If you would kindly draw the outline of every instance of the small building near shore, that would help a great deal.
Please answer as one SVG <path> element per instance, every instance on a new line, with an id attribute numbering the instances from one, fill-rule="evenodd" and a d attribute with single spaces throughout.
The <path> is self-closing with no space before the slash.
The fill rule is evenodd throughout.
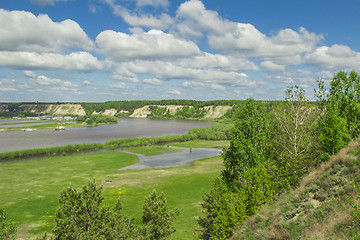
<path id="1" fill-rule="evenodd" d="M 43 115 L 45 116 L 40 116 L 40 119 L 43 120 L 51 120 L 55 117 L 51 115 Z"/>

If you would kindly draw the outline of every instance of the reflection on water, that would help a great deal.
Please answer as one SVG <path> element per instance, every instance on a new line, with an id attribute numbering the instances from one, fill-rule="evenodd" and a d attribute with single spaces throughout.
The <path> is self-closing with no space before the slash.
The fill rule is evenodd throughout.
<path id="1" fill-rule="evenodd" d="M 150 156 L 146 156 L 129 152 L 124 151 L 124 152 L 134 154 L 138 156 L 141 162 L 125 167 L 116 170 L 140 170 L 150 168 L 167 168 L 172 167 L 187 166 L 192 162 L 196 160 L 217 156 L 221 153 L 221 149 L 211 148 L 194 148 L 192 149 L 185 149 L 179 152 L 167 153 L 160 155 Z"/>
<path id="2" fill-rule="evenodd" d="M 186 134 L 189 129 L 199 127 L 207 127 L 213 125 L 213 122 L 201 121 L 177 120 L 165 120 L 120 118 L 118 124 L 104 125 L 96 127 L 73 128 L 69 128 L 64 131 L 47 130 L 43 130 L 28 132 L 21 131 L 11 132 L 0 132 L 0 152 L 4 152 L 24 149 L 50 147 L 72 144 L 89 143 L 97 142 L 98 143 L 103 143 L 110 140 L 116 139 L 136 137 L 144 137 L 161 136 L 182 134 Z"/>

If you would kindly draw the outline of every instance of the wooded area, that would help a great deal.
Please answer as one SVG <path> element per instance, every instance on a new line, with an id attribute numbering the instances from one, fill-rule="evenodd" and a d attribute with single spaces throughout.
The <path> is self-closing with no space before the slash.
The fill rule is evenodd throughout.
<path id="1" fill-rule="evenodd" d="M 195 233 L 199 239 L 226 239 L 231 235 L 237 225 L 241 224 L 245 218 L 254 214 L 260 207 L 276 199 L 285 190 L 297 186 L 303 176 L 336 153 L 350 141 L 358 138 L 360 131 L 360 77 L 354 70 L 349 74 L 342 72 L 337 73 L 331 81 L 329 90 L 325 89 L 323 80 L 318 80 L 318 87 L 315 91 L 317 102 L 316 106 L 312 105 L 305 97 L 305 92 L 301 87 L 294 85 L 289 86 L 285 92 L 285 103 L 276 105 L 270 113 L 265 111 L 264 105 L 251 98 L 247 99 L 234 116 L 235 125 L 232 131 L 230 147 L 223 150 L 224 164 L 224 169 L 219 178 L 215 180 L 213 190 L 204 196 L 203 208 L 204 216 L 198 218 L 198 226 Z"/>

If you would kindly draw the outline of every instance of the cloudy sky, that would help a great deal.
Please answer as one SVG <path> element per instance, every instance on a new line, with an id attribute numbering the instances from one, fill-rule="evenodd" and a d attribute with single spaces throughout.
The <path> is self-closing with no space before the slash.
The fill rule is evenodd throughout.
<path id="1" fill-rule="evenodd" d="M 307 91 L 308 99 L 312 98 L 317 79 L 322 78 L 328 83 L 334 74 L 340 70 L 360 72 L 360 0 L 254 0 L 250 1 L 234 0 L 79 0 L 0 0 L 0 102 L 41 101 L 101 102 L 111 100 L 155 99 L 189 99 L 202 100 L 225 99 L 244 99 L 251 97 L 268 100 L 284 98 L 284 89 L 292 82 L 301 86 Z"/>

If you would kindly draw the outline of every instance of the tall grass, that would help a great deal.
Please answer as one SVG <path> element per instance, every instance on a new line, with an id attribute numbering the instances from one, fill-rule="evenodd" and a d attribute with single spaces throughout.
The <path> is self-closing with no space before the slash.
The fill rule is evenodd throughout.
<path id="1" fill-rule="evenodd" d="M 7 152 L 0 153 L 0 162 L 7 161 L 15 160 L 19 159 L 36 157 L 53 156 L 65 155 L 71 153 L 89 151 L 94 151 L 99 150 L 104 148 L 104 144 L 98 143 L 88 143 L 84 144 L 75 144 L 55 147 L 41 148 L 30 149 L 22 150 Z"/>
<path id="2" fill-rule="evenodd" d="M 193 134 L 187 134 L 183 135 L 172 135 L 160 137 L 140 138 L 132 138 L 122 139 L 112 140 L 105 143 L 106 148 L 110 148 L 114 149 L 117 148 L 132 147 L 145 146 L 159 144 L 164 144 L 174 142 L 181 142 L 193 140 L 197 139 L 197 135 Z"/>

